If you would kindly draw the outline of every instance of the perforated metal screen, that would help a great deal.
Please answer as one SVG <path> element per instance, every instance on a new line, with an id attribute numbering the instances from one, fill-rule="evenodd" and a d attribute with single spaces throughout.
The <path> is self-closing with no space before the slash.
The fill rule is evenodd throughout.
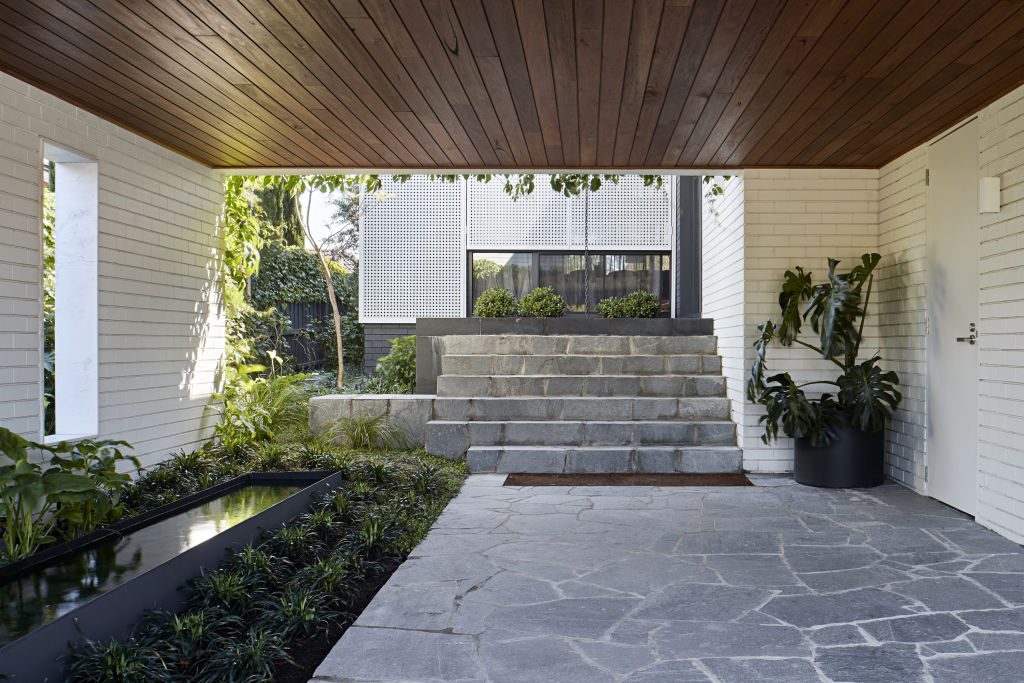
<path id="1" fill-rule="evenodd" d="M 383 198 L 364 195 L 361 214 L 360 320 L 364 322 L 412 322 L 417 317 L 464 317 L 466 309 L 466 249 L 507 251 L 584 249 L 584 197 L 567 198 L 551 189 L 549 176 L 537 175 L 534 193 L 513 201 L 504 191 L 502 177 L 483 184 L 474 180 L 445 183 L 415 176 L 406 183 L 383 182 Z M 663 188 L 645 187 L 640 176 L 625 176 L 616 184 L 608 182 L 589 196 L 589 249 L 642 250 L 670 250 L 671 244 L 670 177 L 665 176 Z"/>
<path id="2" fill-rule="evenodd" d="M 591 249 L 613 248 L 634 249 L 667 249 L 671 246 L 670 177 L 664 177 L 662 187 L 646 186 L 640 176 L 623 176 L 617 184 L 605 180 L 599 190 L 589 194 L 587 201 L 587 240 Z M 582 249 L 584 245 L 584 198 L 580 196 L 573 199 L 571 234 L 571 245 L 573 249 Z"/>
<path id="3" fill-rule="evenodd" d="M 549 176 L 537 176 L 535 190 L 530 194 L 513 201 L 503 189 L 504 183 L 503 179 L 494 179 L 487 184 L 472 180 L 468 181 L 467 241 L 470 249 L 506 249 L 511 248 L 534 249 L 563 249 L 568 247 L 567 224 L 571 201 L 551 189 Z"/>
<path id="4" fill-rule="evenodd" d="M 368 193 L 363 196 L 361 208 L 360 253 L 360 322 L 412 322 L 417 317 L 465 317 L 466 266 L 464 230 L 464 183 L 431 182 L 424 176 L 415 176 L 405 183 L 383 182 L 382 199 Z"/>

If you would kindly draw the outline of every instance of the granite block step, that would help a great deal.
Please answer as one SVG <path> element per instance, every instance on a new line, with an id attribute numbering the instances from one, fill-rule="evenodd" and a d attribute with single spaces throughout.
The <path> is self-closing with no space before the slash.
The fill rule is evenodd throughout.
<path id="1" fill-rule="evenodd" d="M 728 420 L 730 416 L 730 401 L 723 397 L 696 397 L 690 398 L 656 397 L 530 397 L 439 397 L 433 401 L 434 418 L 440 420 L 609 420 Z"/>
<path id="2" fill-rule="evenodd" d="M 720 358 L 715 355 L 677 354 L 610 355 L 488 354 L 457 354 L 445 353 L 441 358 L 441 375 L 568 375 L 572 376 L 587 375 L 683 375 L 718 374 L 722 371 Z"/>
<path id="3" fill-rule="evenodd" d="M 691 354 L 716 354 L 717 337 L 708 335 L 665 336 L 551 335 L 462 335 L 444 337 L 445 353 L 456 355 L 464 354 L 573 355 L 668 355 Z"/>
<path id="4" fill-rule="evenodd" d="M 669 473 L 673 472 L 696 473 L 742 473 L 742 451 L 734 446 L 648 446 L 632 447 L 592 446 L 586 447 L 562 445 L 538 446 L 471 446 L 467 453 L 467 465 L 473 473 L 494 472 L 505 473 L 520 472 L 565 473 Z"/>
<path id="5" fill-rule="evenodd" d="M 656 420 L 526 420 L 480 421 L 432 420 L 426 424 L 425 445 L 427 452 L 448 457 L 461 457 L 472 446 L 561 446 L 567 444 L 581 446 L 627 446 L 658 445 L 681 446 L 736 445 L 735 424 L 727 420 L 660 421 Z"/>
<path id="6" fill-rule="evenodd" d="M 630 397 L 724 397 L 726 390 L 725 378 L 720 375 L 580 375 L 532 374 L 501 376 L 469 375 L 453 375 L 439 375 L 437 382 L 437 396 L 442 397 L 508 397 L 531 396 Z"/>

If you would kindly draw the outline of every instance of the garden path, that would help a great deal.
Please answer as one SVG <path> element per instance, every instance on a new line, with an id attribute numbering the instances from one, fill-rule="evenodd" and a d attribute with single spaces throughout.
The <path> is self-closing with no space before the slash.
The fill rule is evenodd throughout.
<path id="1" fill-rule="evenodd" d="M 893 484 L 863 491 L 811 489 L 784 477 L 751 476 L 756 487 L 714 488 L 599 487 L 502 487 L 504 475 L 473 475 L 436 524 L 317 669 L 314 681 L 673 681 L 979 681 L 1019 681 L 1024 669 L 1024 549 L 952 509 Z"/>

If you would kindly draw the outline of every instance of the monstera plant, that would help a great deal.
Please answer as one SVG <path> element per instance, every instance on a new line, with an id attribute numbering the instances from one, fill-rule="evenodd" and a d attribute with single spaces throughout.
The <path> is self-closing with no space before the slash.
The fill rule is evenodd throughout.
<path id="1" fill-rule="evenodd" d="M 764 443 L 778 439 L 779 431 L 816 449 L 827 448 L 843 438 L 844 430 L 852 429 L 865 433 L 880 433 L 901 399 L 898 374 L 880 367 L 878 354 L 863 360 L 860 353 L 867 310 L 871 295 L 874 272 L 880 260 L 879 253 L 864 254 L 850 272 L 836 272 L 841 262 L 830 258 L 827 280 L 814 285 L 811 273 L 799 267 L 786 271 L 779 297 L 780 315 L 778 321 L 770 319 L 758 327 L 760 335 L 754 343 L 755 358 L 747 384 L 747 399 L 766 407 L 766 413 L 759 419 L 765 426 Z M 769 374 L 766 352 L 773 341 L 785 347 L 798 345 L 812 350 L 834 364 L 839 374 L 836 378 L 797 383 L 788 372 Z M 816 336 L 813 343 L 799 338 L 807 322 Z M 804 391 L 812 386 L 829 389 L 815 398 L 809 398 Z"/>

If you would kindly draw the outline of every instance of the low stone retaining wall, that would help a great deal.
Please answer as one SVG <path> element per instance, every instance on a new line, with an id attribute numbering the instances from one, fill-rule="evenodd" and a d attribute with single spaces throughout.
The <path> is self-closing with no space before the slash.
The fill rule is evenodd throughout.
<path id="1" fill-rule="evenodd" d="M 406 438 L 406 446 L 422 446 L 425 442 L 426 423 L 433 418 L 433 405 L 436 395 L 380 394 L 341 394 L 312 397 L 309 402 L 309 428 L 314 434 L 319 433 L 337 420 L 355 415 L 374 417 L 385 414 L 395 427 L 401 430 Z"/>

